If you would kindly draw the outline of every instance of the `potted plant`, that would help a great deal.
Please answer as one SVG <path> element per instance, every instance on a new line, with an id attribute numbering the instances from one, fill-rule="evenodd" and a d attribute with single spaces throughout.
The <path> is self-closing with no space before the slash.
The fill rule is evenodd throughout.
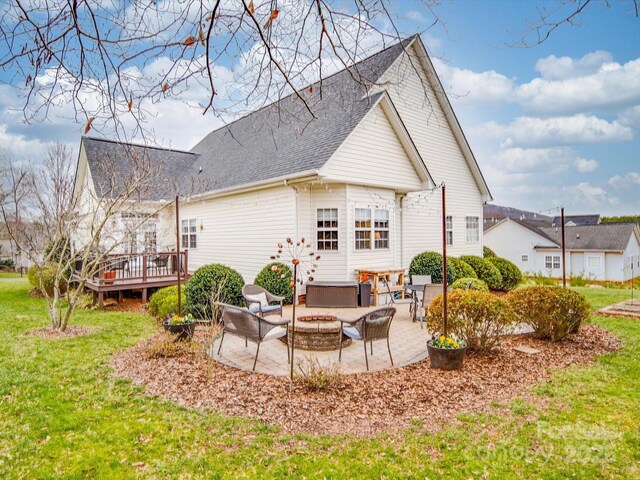
<path id="1" fill-rule="evenodd" d="M 109 285 L 114 283 L 114 279 L 116 278 L 116 271 L 114 270 L 109 270 L 104 272 L 104 283 Z"/>
<path id="2" fill-rule="evenodd" d="M 195 319 L 190 314 L 183 316 L 179 316 L 173 313 L 164 318 L 163 326 L 166 331 L 177 336 L 176 340 L 191 340 L 195 330 Z"/>
<path id="3" fill-rule="evenodd" d="M 431 368 L 435 368 L 443 370 L 457 370 L 462 368 L 464 358 L 467 348 L 466 342 L 455 335 L 446 336 L 440 333 L 435 333 L 430 340 L 427 341 L 427 348 L 431 364 Z"/>

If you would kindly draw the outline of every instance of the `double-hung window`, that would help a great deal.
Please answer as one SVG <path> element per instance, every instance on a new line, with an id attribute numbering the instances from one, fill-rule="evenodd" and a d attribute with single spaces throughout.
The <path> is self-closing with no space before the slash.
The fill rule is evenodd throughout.
<path id="1" fill-rule="evenodd" d="M 390 215 L 388 210 L 382 209 L 356 208 L 355 213 L 354 233 L 355 237 L 355 250 L 385 249 L 389 249 L 390 229 Z"/>
<path id="2" fill-rule="evenodd" d="M 453 217 L 451 216 L 446 216 L 446 245 L 450 246 L 453 245 Z"/>
<path id="3" fill-rule="evenodd" d="M 188 219 L 183 219 L 181 223 L 181 236 L 182 248 L 193 249 L 197 248 L 197 226 L 195 217 Z"/>
<path id="4" fill-rule="evenodd" d="M 330 251 L 338 251 L 338 208 L 322 208 L 317 210 L 317 250 Z"/>
<path id="5" fill-rule="evenodd" d="M 355 208 L 355 249 L 360 250 L 371 249 L 371 210 L 363 208 Z"/>
<path id="6" fill-rule="evenodd" d="M 472 243 L 479 242 L 479 217 L 467 216 L 466 219 L 466 243 Z"/>
<path id="7" fill-rule="evenodd" d="M 375 249 L 389 249 L 389 210 L 376 209 L 374 213 L 374 237 Z"/>
<path id="8" fill-rule="evenodd" d="M 155 230 L 154 230 L 144 232 L 144 249 L 145 253 L 156 253 L 157 249 L 157 234 Z"/>
<path id="9" fill-rule="evenodd" d="M 546 255 L 545 258 L 545 268 L 549 270 L 552 269 L 557 269 L 561 268 L 561 264 L 560 257 L 559 255 Z"/>

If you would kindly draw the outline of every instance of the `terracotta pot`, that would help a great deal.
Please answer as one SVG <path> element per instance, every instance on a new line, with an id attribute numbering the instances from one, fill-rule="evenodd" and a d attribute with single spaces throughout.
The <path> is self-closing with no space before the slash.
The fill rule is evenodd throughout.
<path id="1" fill-rule="evenodd" d="M 113 284 L 116 277 L 116 271 L 107 271 L 105 272 L 104 273 L 104 278 L 105 284 Z"/>
<path id="2" fill-rule="evenodd" d="M 431 368 L 434 368 L 444 370 L 457 370 L 462 369 L 464 357 L 466 353 L 467 347 L 456 349 L 447 349 L 435 347 L 428 342 L 427 347 L 428 352 L 431 363 Z"/>
<path id="3" fill-rule="evenodd" d="M 163 324 L 164 330 L 176 336 L 176 341 L 191 340 L 195 330 L 195 323 L 185 324 L 170 324 L 165 321 Z"/>

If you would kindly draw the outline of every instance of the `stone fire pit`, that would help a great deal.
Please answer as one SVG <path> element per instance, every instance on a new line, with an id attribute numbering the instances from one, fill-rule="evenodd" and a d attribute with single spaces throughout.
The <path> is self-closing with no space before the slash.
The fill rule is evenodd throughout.
<path id="1" fill-rule="evenodd" d="M 305 316 L 297 317 L 295 331 L 295 348 L 303 350 L 320 351 L 338 350 L 340 346 L 340 336 L 343 336 L 343 348 L 351 344 L 351 339 L 345 336 L 341 334 L 341 325 L 336 316 L 326 315 L 309 315 Z M 288 325 L 289 333 L 286 340 L 290 343 L 292 325 Z"/>

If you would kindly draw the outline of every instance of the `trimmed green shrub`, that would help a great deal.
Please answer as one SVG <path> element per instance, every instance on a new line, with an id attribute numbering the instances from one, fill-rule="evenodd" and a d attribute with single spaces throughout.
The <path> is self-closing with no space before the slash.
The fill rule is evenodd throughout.
<path id="1" fill-rule="evenodd" d="M 0 271 L 11 271 L 15 270 L 15 263 L 12 259 L 8 258 L 10 259 L 0 259 Z"/>
<path id="2" fill-rule="evenodd" d="M 486 246 L 484 246 L 483 249 L 483 257 L 486 258 L 493 257 L 497 257 L 497 256 L 493 250 Z"/>
<path id="3" fill-rule="evenodd" d="M 442 260 L 442 254 L 435 252 L 422 252 L 414 257 L 411 262 L 409 270 L 409 275 L 431 275 L 431 279 L 432 283 L 443 283 Z M 454 279 L 453 272 L 449 264 L 447 265 L 447 275 L 449 285 Z"/>
<path id="4" fill-rule="evenodd" d="M 460 278 L 453 282 L 451 286 L 452 289 L 471 290 L 482 291 L 489 292 L 489 289 L 485 282 L 476 278 L 468 277 L 466 278 Z"/>
<path id="5" fill-rule="evenodd" d="M 40 290 L 44 289 L 44 293 L 50 296 L 52 296 L 54 292 L 55 281 L 58 268 L 58 264 L 47 264 L 42 267 L 42 270 L 36 265 L 31 266 L 28 271 L 27 276 L 30 283 L 36 289 Z M 66 292 L 68 287 L 68 282 L 64 275 L 59 280 L 59 285 L 60 293 L 62 294 Z M 40 278 L 42 278 L 42 287 L 41 289 Z"/>
<path id="6" fill-rule="evenodd" d="M 453 281 L 454 283 L 457 279 L 464 278 L 477 278 L 477 275 L 471 266 L 459 258 L 451 257 L 447 257 L 447 263 L 450 268 L 452 273 Z"/>
<path id="7" fill-rule="evenodd" d="M 200 267 L 188 281 L 185 288 L 185 304 L 186 312 L 197 318 L 208 320 L 212 318 L 212 300 L 239 306 L 243 306 L 242 288 L 244 284 L 243 277 L 235 270 L 222 264 L 213 264 Z"/>
<path id="8" fill-rule="evenodd" d="M 292 303 L 293 295 L 293 290 L 291 286 L 292 278 L 292 272 L 290 268 L 284 264 L 279 262 L 274 262 L 265 266 L 259 273 L 254 280 L 254 284 L 259 286 L 265 289 L 275 295 L 285 297 L 285 303 Z M 284 274 L 284 278 L 280 277 Z"/>
<path id="9" fill-rule="evenodd" d="M 516 322 L 516 318 L 507 301 L 490 293 L 476 290 L 456 290 L 448 292 L 448 333 L 452 333 L 466 341 L 469 348 L 484 352 L 493 348 L 499 344 L 504 335 L 511 333 Z M 443 297 L 441 295 L 431 302 L 427 315 L 427 324 L 429 331 L 443 331 Z"/>
<path id="10" fill-rule="evenodd" d="M 178 285 L 161 288 L 152 294 L 149 300 L 149 312 L 152 316 L 163 319 L 172 313 L 178 313 Z M 184 287 L 182 287 L 182 294 L 183 292 L 182 300 L 183 304 L 182 306 L 184 309 L 184 302 L 185 298 L 184 293 Z"/>
<path id="11" fill-rule="evenodd" d="M 490 262 L 499 270 L 502 277 L 502 281 L 498 290 L 503 291 L 511 291 L 522 281 L 523 277 L 519 268 L 513 263 L 506 259 L 499 257 L 489 257 L 485 259 Z"/>
<path id="12" fill-rule="evenodd" d="M 510 292 L 507 299 L 520 322 L 530 325 L 533 329 L 537 337 L 554 341 L 560 340 L 570 333 L 575 333 L 583 321 L 587 320 L 590 314 L 590 306 L 584 297 L 575 291 L 557 286 L 530 286 Z"/>
<path id="13" fill-rule="evenodd" d="M 499 270 L 490 262 L 488 260 L 481 257 L 473 256 L 462 256 L 460 258 L 472 267 L 476 273 L 479 279 L 483 280 L 491 290 L 499 290 L 502 283 L 502 278 Z"/>

